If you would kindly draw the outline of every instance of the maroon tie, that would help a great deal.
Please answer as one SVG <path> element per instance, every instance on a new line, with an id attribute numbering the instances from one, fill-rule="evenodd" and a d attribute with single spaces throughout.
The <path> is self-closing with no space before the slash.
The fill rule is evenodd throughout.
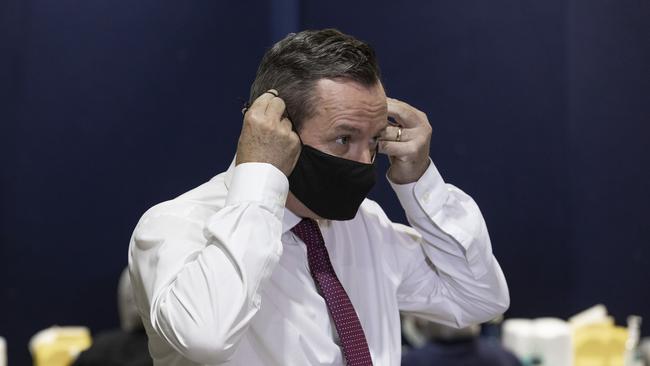
<path id="1" fill-rule="evenodd" d="M 306 245 L 310 272 L 315 281 L 317 286 L 325 300 L 329 311 L 332 317 L 342 345 L 344 356 L 348 366 L 365 366 L 372 365 L 372 360 L 362 327 L 352 304 L 345 290 L 338 279 L 331 264 L 326 247 L 317 223 L 311 219 L 304 219 L 291 229 Z"/>

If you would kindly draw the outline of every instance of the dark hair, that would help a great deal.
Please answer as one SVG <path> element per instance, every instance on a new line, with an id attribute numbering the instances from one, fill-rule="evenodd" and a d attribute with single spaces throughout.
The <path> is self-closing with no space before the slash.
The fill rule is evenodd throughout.
<path id="1" fill-rule="evenodd" d="M 367 44 L 351 36 L 334 29 L 308 30 L 297 33 L 292 33 L 278 42 L 265 53 L 258 68 L 256 77 L 251 87 L 250 104 L 264 92 L 272 88 L 278 90 L 280 97 L 284 100 L 293 123 L 298 129 L 303 120 L 314 116 L 316 97 L 314 91 L 316 82 L 321 79 L 345 79 L 357 82 L 367 87 L 375 86 L 381 77 L 374 50 Z"/>

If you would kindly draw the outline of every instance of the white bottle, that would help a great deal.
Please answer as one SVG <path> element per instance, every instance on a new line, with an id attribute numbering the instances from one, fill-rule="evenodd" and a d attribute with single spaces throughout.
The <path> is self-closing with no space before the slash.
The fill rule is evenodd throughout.
<path id="1" fill-rule="evenodd" d="M 628 338 L 626 342 L 625 358 L 624 365 L 627 366 L 643 366 L 643 363 L 638 347 L 640 336 L 640 332 L 642 317 L 634 315 L 630 315 L 627 320 L 628 326 L 627 328 L 628 332 Z"/>
<path id="2" fill-rule="evenodd" d="M 0 366 L 6 366 L 7 364 L 7 360 L 6 343 L 4 338 L 2 337 L 0 337 Z"/>

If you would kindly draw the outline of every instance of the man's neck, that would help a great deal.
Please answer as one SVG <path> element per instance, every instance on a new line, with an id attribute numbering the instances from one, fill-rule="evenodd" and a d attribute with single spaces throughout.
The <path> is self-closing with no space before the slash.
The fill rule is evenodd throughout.
<path id="1" fill-rule="evenodd" d="M 288 209 L 297 216 L 304 218 L 309 218 L 317 220 L 323 219 L 308 208 L 289 191 L 287 198 L 285 206 Z"/>

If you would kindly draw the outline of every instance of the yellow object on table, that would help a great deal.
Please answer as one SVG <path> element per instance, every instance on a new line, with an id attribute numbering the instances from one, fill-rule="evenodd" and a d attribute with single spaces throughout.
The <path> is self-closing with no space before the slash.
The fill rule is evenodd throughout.
<path id="1" fill-rule="evenodd" d="M 615 326 L 611 320 L 603 323 L 582 326 L 574 329 L 573 337 L 574 343 L 574 366 L 624 366 L 625 351 L 626 351 L 625 345 L 628 338 L 628 332 L 625 327 Z"/>
<path id="2" fill-rule="evenodd" d="M 92 343 L 89 329 L 85 327 L 60 327 L 56 326 L 40 331 L 31 338 L 29 347 L 34 362 L 34 366 L 69 366 L 74 362 L 80 353 L 90 347 Z"/>

